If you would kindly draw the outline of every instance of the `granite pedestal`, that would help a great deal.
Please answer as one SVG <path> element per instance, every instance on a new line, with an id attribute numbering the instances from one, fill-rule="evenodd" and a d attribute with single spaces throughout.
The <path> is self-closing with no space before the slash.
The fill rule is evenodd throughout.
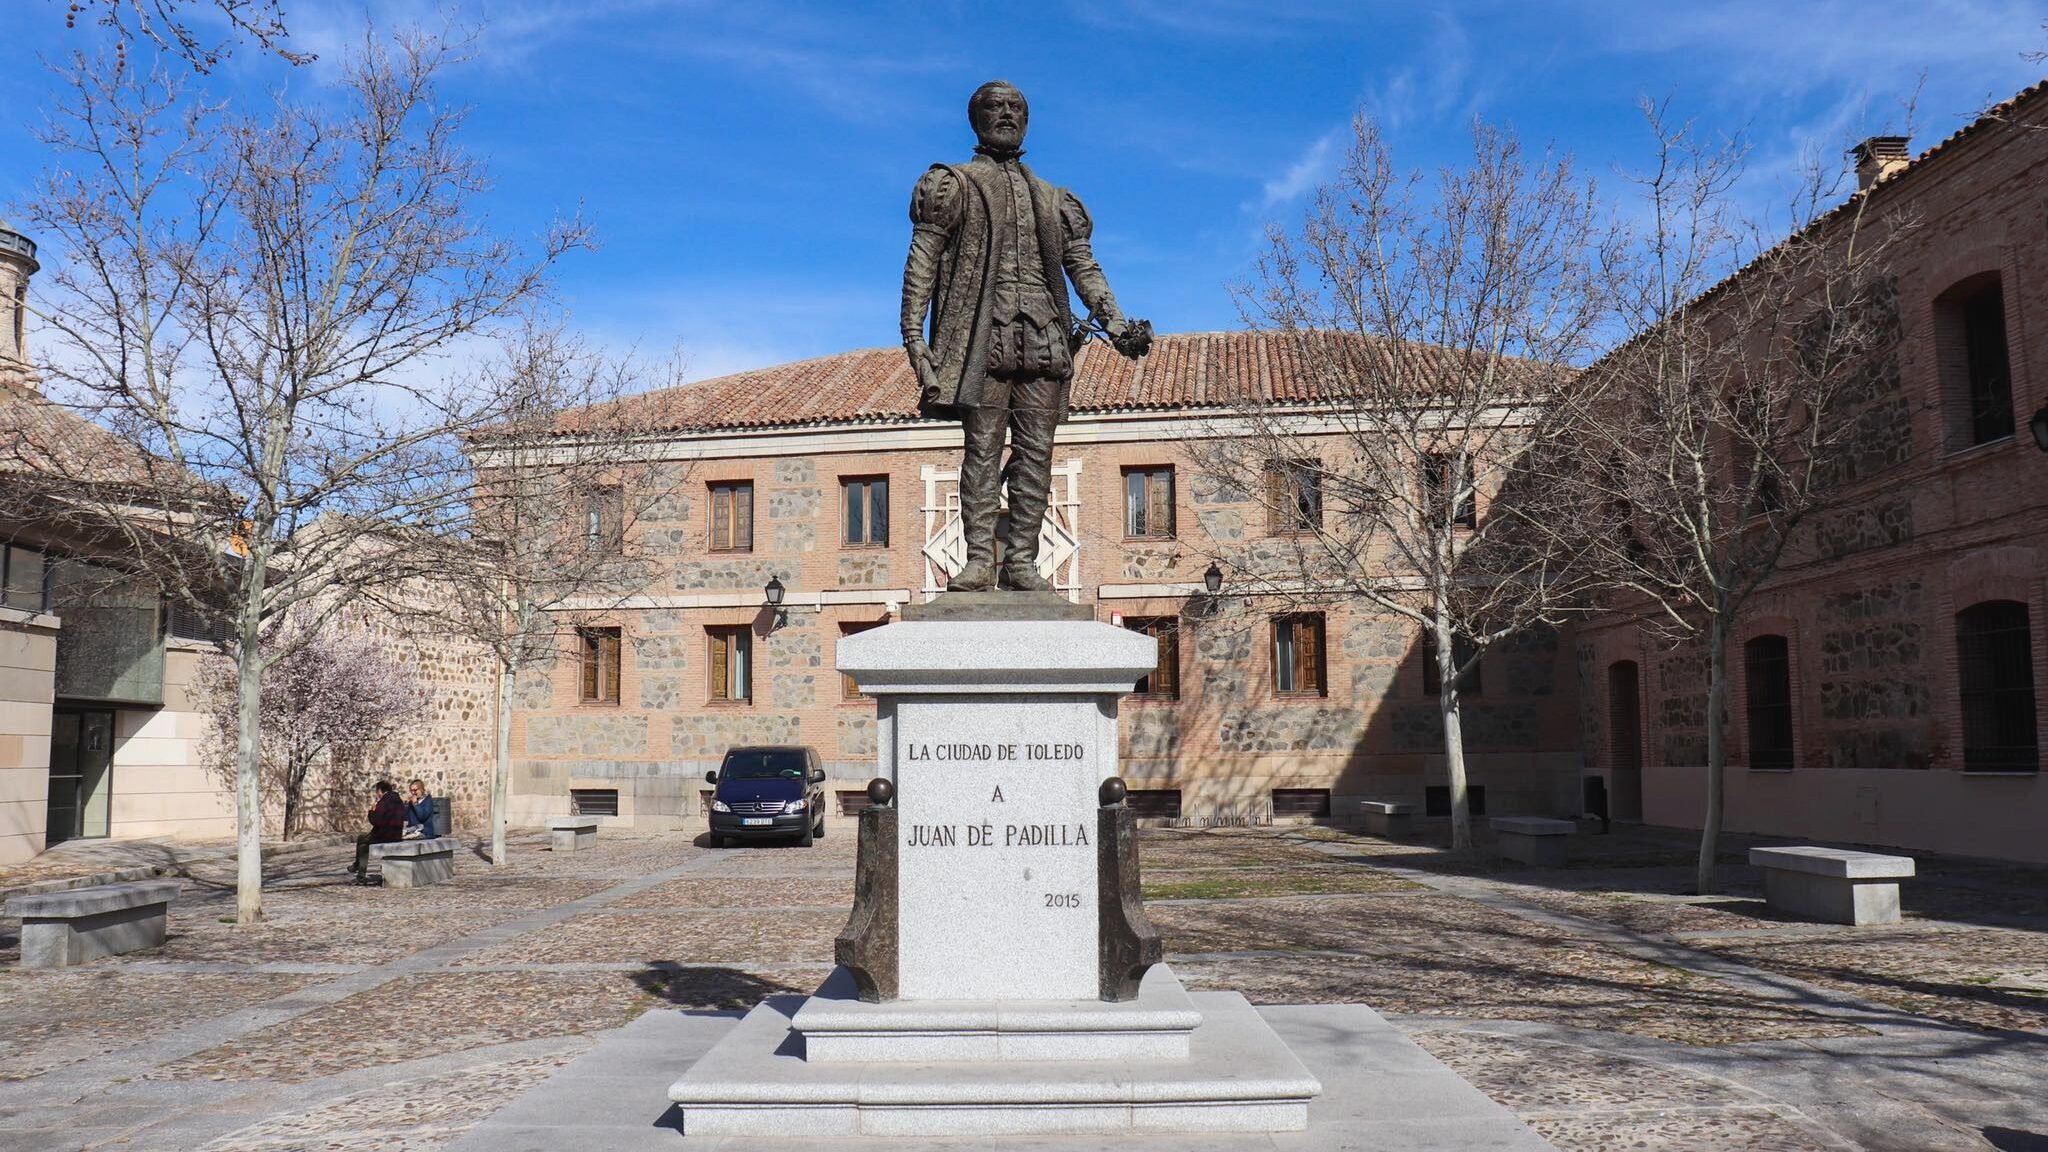
<path id="1" fill-rule="evenodd" d="M 182 889 L 177 881 L 145 881 L 80 888 L 42 894 L 15 896 L 6 900 L 5 913 L 22 921 L 19 966 L 26 968 L 68 967 L 108 956 L 162 946 L 167 937 L 167 909 Z"/>
<path id="2" fill-rule="evenodd" d="M 1302 1129 L 1319 1084 L 1243 998 L 1229 992 L 1190 996 L 1159 961 L 1160 943 L 1139 902 L 1134 817 L 1120 802 L 1117 702 L 1156 661 L 1152 637 L 1096 622 L 1057 597 L 984 595 L 905 612 L 905 621 L 843 639 L 837 662 L 877 703 L 877 806 L 862 813 L 855 909 L 837 945 L 841 968 L 812 998 L 767 1000 L 670 1087 L 687 1134 L 778 1138 L 1160 1132 L 1266 1132 Z"/>
<path id="3" fill-rule="evenodd" d="M 572 851 L 593 847 L 597 838 L 600 820 L 597 816 L 572 816 L 551 818 L 548 825 L 551 833 L 551 846 L 554 851 Z"/>
<path id="4" fill-rule="evenodd" d="M 1897 923 L 1901 918 L 1898 881 L 1915 875 L 1915 862 L 1909 857 L 1809 846 L 1750 849 L 1750 862 L 1763 870 L 1767 905 L 1803 918 L 1860 926 Z"/>
<path id="5" fill-rule="evenodd" d="M 383 885 L 392 888 L 408 888 L 428 886 L 452 879 L 454 872 L 454 854 L 459 842 L 453 837 L 428 838 L 370 845 L 369 853 L 371 865 L 379 867 Z"/>

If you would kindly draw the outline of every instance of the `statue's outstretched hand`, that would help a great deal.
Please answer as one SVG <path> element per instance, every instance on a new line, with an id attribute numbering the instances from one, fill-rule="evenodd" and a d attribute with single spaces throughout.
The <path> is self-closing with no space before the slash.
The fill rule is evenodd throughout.
<path id="1" fill-rule="evenodd" d="M 1148 320 L 1135 320 L 1119 317 L 1104 324 L 1104 331 L 1113 347 L 1126 358 L 1137 359 L 1146 355 L 1149 351 L 1153 338 L 1152 326 Z"/>

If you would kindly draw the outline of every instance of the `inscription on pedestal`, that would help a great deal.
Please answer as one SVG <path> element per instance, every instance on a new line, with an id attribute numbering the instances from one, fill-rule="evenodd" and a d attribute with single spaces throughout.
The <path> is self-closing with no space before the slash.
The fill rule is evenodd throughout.
<path id="1" fill-rule="evenodd" d="M 1099 995 L 1096 788 L 1104 773 L 1097 734 L 1099 712 L 1092 703 L 1068 700 L 1019 701 L 1012 698 L 998 707 L 904 701 L 897 719 L 901 962 L 899 996 L 904 999 L 1094 999 Z"/>

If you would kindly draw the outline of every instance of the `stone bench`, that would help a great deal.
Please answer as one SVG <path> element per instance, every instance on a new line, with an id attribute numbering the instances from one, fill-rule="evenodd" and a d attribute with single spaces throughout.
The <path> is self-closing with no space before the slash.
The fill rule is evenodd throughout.
<path id="1" fill-rule="evenodd" d="M 454 872 L 454 855 L 459 843 L 454 837 L 437 837 L 369 845 L 370 861 L 373 866 L 381 866 L 382 881 L 386 887 L 397 888 L 423 887 L 452 879 Z"/>
<path id="2" fill-rule="evenodd" d="M 22 920 L 20 966 L 28 968 L 67 967 L 107 956 L 161 946 L 167 937 L 167 908 L 182 889 L 177 881 L 146 881 L 87 887 L 49 893 L 11 897 L 5 904 L 6 915 Z"/>
<path id="3" fill-rule="evenodd" d="M 1543 867 L 1562 867 L 1567 863 L 1569 838 L 1577 829 L 1573 821 L 1530 816 L 1503 816 L 1491 818 L 1490 824 L 1496 835 L 1496 848 L 1500 855 L 1527 864 Z"/>
<path id="4" fill-rule="evenodd" d="M 550 818 L 548 824 L 551 834 L 551 846 L 554 851 L 575 851 L 593 846 L 597 838 L 600 821 L 598 816 L 570 816 Z"/>
<path id="5" fill-rule="evenodd" d="M 1804 918 L 1851 925 L 1891 924 L 1900 921 L 1899 880 L 1916 875 L 1913 858 L 1814 846 L 1751 848 L 1749 863 L 1763 869 L 1767 904 L 1772 908 Z"/>
<path id="6" fill-rule="evenodd" d="M 1412 803 L 1361 801 L 1359 806 L 1365 832 L 1370 834 L 1387 837 L 1404 836 L 1412 832 L 1413 819 L 1416 813 L 1416 806 Z"/>

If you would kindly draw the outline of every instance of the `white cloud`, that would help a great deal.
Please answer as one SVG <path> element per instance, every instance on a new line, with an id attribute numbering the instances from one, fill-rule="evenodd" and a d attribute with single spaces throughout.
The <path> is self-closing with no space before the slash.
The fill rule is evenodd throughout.
<path id="1" fill-rule="evenodd" d="M 1263 182 L 1261 207 L 1268 209 L 1295 201 L 1307 195 L 1328 178 L 1335 168 L 1339 143 L 1346 131 L 1342 126 L 1326 132 L 1314 141 L 1282 173 Z"/>

